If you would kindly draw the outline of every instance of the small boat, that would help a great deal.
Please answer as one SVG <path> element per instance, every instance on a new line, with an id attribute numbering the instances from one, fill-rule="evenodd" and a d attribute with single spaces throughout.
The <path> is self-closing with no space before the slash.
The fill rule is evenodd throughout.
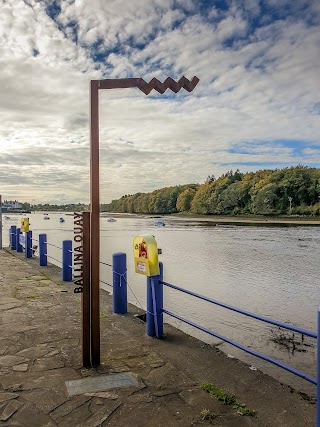
<path id="1" fill-rule="evenodd" d="M 65 219 L 61 217 L 59 219 L 60 223 L 66 222 L 65 221 Z"/>
<path id="2" fill-rule="evenodd" d="M 116 222 L 118 221 L 114 218 L 109 218 L 108 217 L 107 222 Z"/>
<path id="3" fill-rule="evenodd" d="M 162 227 L 166 225 L 165 224 L 163 221 L 156 221 L 154 224 L 154 226 Z"/>

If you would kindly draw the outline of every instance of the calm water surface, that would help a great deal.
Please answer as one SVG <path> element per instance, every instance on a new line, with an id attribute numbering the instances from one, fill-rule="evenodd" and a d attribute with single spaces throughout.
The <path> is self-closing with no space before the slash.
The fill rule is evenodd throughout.
<path id="1" fill-rule="evenodd" d="M 107 218 L 101 218 L 101 261 L 111 264 L 113 252 L 126 252 L 128 266 L 128 297 L 130 302 L 145 309 L 146 299 L 145 277 L 134 273 L 132 246 L 133 238 L 139 234 L 153 234 L 163 252 L 159 259 L 164 263 L 164 280 L 171 283 L 236 307 L 311 330 L 316 331 L 317 310 L 320 304 L 319 289 L 319 274 L 320 228 L 313 226 L 273 226 L 229 225 L 192 221 L 163 217 L 167 227 L 154 227 L 154 218 L 128 217 L 117 218 L 117 222 L 107 222 Z M 301 343 L 292 348 L 292 344 L 286 342 L 289 348 L 272 340 L 283 333 L 276 327 L 262 323 L 165 287 L 164 291 L 165 307 L 170 311 L 254 349 L 284 362 L 315 377 L 316 369 L 314 340 L 306 338 L 301 342 L 301 335 L 283 331 L 285 336 Z M 316 391 L 314 386 L 235 348 L 171 318 L 165 317 L 165 321 L 170 323 L 210 344 L 218 344 L 220 349 L 230 355 L 240 359 L 289 384 L 313 395 Z M 47 232 L 49 242 L 61 247 L 62 239 L 73 239 L 73 216 L 50 212 L 50 220 L 45 221 L 42 214 L 28 214 L 35 239 L 40 233 Z M 21 216 L 8 215 L 10 220 L 4 219 L 3 245 L 8 245 L 8 229 L 10 225 L 19 225 Z M 49 245 L 47 254 L 54 258 L 50 260 L 54 264 L 61 265 L 61 251 Z M 101 281 L 112 283 L 111 267 L 101 265 Z M 65 219 L 65 224 L 58 221 L 62 215 Z M 109 291 L 109 287 L 102 283 L 102 287 Z"/>

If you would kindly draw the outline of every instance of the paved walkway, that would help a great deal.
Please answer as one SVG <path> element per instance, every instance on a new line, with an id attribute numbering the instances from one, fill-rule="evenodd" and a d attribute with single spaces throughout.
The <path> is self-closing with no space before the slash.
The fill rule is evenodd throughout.
<path id="1" fill-rule="evenodd" d="M 36 260 L 26 260 L 20 256 L 3 250 L 0 255 L 0 426 L 35 427 L 97 427 L 135 427 L 235 426 L 305 427 L 314 426 L 315 405 L 305 400 L 296 392 L 258 371 L 250 371 L 246 365 L 234 359 L 230 359 L 215 349 L 166 325 L 167 338 L 162 340 L 151 339 L 145 336 L 145 325 L 133 315 L 139 310 L 130 305 L 127 316 L 112 315 L 111 298 L 107 292 L 102 291 L 101 296 L 102 365 L 97 369 L 85 369 L 81 368 L 80 327 L 80 296 L 73 293 L 73 284 L 61 283 L 61 273 L 59 267 L 51 266 L 38 268 Z M 211 383 L 233 394 L 249 408 L 257 411 L 255 417 L 239 415 L 233 405 L 225 405 L 198 387 L 203 382 Z M 134 379 L 133 385 L 120 388 L 104 388 L 102 383 L 116 373 L 124 373 Z M 70 392 L 75 383 L 69 381 L 82 380 L 80 391 Z M 89 390 L 93 381 L 101 385 L 98 391 Z"/>

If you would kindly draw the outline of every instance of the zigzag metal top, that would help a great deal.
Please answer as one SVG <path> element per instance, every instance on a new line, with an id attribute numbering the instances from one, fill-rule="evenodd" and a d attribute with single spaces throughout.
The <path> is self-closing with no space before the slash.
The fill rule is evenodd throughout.
<path id="1" fill-rule="evenodd" d="M 156 78 L 153 78 L 148 84 L 144 79 L 140 78 L 111 79 L 99 80 L 92 80 L 91 84 L 95 86 L 99 89 L 108 89 L 125 88 L 136 87 L 138 88 L 147 95 L 154 89 L 162 95 L 167 89 L 169 89 L 176 93 L 180 91 L 181 88 L 183 88 L 189 92 L 192 92 L 200 80 L 195 76 L 190 80 L 183 76 L 179 80 L 178 82 L 169 77 L 162 83 Z"/>

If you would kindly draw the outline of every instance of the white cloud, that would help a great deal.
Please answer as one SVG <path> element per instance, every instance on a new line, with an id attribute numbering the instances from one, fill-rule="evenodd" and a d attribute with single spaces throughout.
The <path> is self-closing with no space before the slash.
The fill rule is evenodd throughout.
<path id="1" fill-rule="evenodd" d="M 292 11 L 285 1 L 286 14 L 282 13 L 280 6 L 271 10 L 268 16 L 259 16 L 261 3 L 257 0 L 246 0 L 240 8 L 239 2 L 231 2 L 228 11 L 212 7 L 202 13 L 196 1 L 125 0 L 63 1 L 54 21 L 46 12 L 51 2 L 0 0 L 2 11 L 0 18 L 0 157 L 1 164 L 0 191 L 6 198 L 45 201 L 89 201 L 89 79 L 129 77 L 160 78 L 198 75 L 200 82 L 193 93 L 166 94 L 162 96 L 153 93 L 147 98 L 138 88 L 100 92 L 101 180 L 102 202 L 125 194 L 151 190 L 160 186 L 202 181 L 210 174 L 218 175 L 238 166 L 243 171 L 261 169 L 261 165 L 320 164 L 318 152 L 320 123 L 317 112 L 320 60 L 318 53 L 320 30 L 314 23 L 320 12 L 316 0 Z M 277 142 L 292 139 L 304 142 L 305 148 L 298 152 Z M 259 19 L 264 23 L 252 28 L 252 22 Z M 279 19 L 272 19 L 271 11 L 278 13 Z"/>

